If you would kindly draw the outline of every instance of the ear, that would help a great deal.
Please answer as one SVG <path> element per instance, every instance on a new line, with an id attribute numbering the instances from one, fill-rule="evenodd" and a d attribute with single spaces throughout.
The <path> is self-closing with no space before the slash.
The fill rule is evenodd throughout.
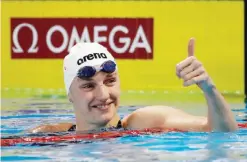
<path id="1" fill-rule="evenodd" d="M 68 94 L 68 98 L 71 103 L 73 103 L 72 95 L 70 91 Z"/>

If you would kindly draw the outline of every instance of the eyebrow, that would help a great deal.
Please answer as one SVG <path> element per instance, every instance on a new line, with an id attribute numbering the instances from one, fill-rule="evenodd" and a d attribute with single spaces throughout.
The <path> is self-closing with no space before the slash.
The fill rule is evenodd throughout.
<path id="1" fill-rule="evenodd" d="M 78 77 L 79 79 L 87 81 L 93 81 L 92 77 Z M 106 75 L 107 78 L 112 77 L 114 77 L 118 74 L 115 72 L 111 73 L 110 73 Z"/>
<path id="2" fill-rule="evenodd" d="M 105 76 L 107 77 L 113 77 L 117 75 L 116 72 L 112 72 L 114 73 L 110 73 Z"/>
<path id="3" fill-rule="evenodd" d="M 89 81 L 93 81 L 94 80 L 90 77 L 91 78 L 87 77 L 77 77 L 81 80 Z"/>

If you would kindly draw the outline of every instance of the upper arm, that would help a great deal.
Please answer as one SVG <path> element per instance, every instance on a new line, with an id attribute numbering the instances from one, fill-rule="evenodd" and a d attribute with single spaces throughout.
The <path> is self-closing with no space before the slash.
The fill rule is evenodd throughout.
<path id="1" fill-rule="evenodd" d="M 56 132 L 60 132 L 67 131 L 71 128 L 73 124 L 71 123 L 58 123 L 60 124 L 48 125 L 42 125 L 37 127 L 30 130 L 28 131 L 31 133 L 43 133 Z"/>
<path id="2" fill-rule="evenodd" d="M 151 106 L 147 107 L 141 108 L 135 111 L 131 114 L 124 120 L 124 124 L 123 124 L 125 128 L 137 129 L 152 128 L 178 129 L 184 131 L 207 131 L 209 130 L 206 117 L 198 116 L 194 116 L 187 113 L 181 110 L 170 107 L 164 106 Z"/>
<path id="3" fill-rule="evenodd" d="M 140 108 L 136 110 L 126 117 L 123 121 L 123 127 L 126 128 L 137 129 L 152 128 L 156 127 L 157 129 L 158 127 L 160 128 L 164 127 L 166 116 L 166 114 L 165 113 L 161 113 L 159 112 L 159 108 L 158 106 L 154 108 L 153 106 L 147 106 L 149 107 Z"/>

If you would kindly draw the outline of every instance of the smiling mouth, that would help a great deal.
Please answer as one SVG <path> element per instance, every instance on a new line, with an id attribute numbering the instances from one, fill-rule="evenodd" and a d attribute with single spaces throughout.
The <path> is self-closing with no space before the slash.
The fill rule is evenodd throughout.
<path id="1" fill-rule="evenodd" d="M 112 103 L 104 104 L 97 105 L 91 106 L 94 108 L 95 108 L 103 110 L 110 108 L 110 105 L 114 102 L 110 102 Z"/>

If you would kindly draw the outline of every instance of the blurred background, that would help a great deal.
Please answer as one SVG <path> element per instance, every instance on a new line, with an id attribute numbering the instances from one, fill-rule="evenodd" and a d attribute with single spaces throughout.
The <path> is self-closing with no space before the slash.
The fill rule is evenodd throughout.
<path id="1" fill-rule="evenodd" d="M 81 41 L 93 41 L 98 42 L 107 47 L 110 52 L 116 57 L 119 68 L 122 92 L 122 104 L 142 104 L 161 103 L 165 101 L 178 101 L 194 99 L 198 101 L 203 100 L 203 93 L 195 86 L 184 88 L 181 81 L 177 78 L 175 72 L 175 65 L 186 58 L 188 41 L 192 37 L 196 38 L 195 49 L 195 55 L 203 64 L 219 90 L 232 101 L 243 102 L 244 96 L 244 1 L 124 1 L 40 1 L 2 1 L 1 18 L 1 91 L 2 99 L 15 98 L 27 98 L 66 99 L 63 78 L 63 58 L 75 43 Z"/>

